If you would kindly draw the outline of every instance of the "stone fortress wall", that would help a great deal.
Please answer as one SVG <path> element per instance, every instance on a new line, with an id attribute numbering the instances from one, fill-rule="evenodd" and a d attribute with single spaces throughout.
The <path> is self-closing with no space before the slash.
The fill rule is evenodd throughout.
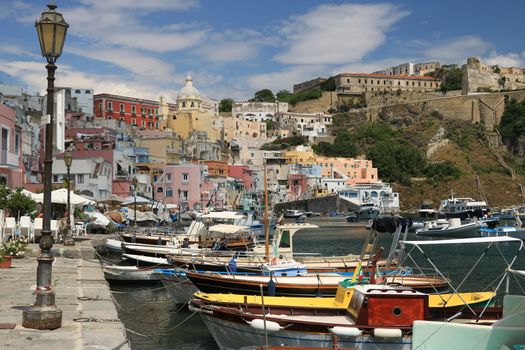
<path id="1" fill-rule="evenodd" d="M 525 89 L 525 69 L 518 67 L 508 67 L 490 66 L 482 64 L 479 57 L 471 57 L 467 59 L 467 64 L 462 66 L 463 72 L 463 79 L 462 84 L 463 94 L 479 92 Z"/>

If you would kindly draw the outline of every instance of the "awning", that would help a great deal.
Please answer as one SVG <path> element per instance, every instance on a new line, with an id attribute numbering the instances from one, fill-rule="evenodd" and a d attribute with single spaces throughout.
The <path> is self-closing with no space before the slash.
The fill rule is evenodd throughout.
<path id="1" fill-rule="evenodd" d="M 68 190 L 63 188 L 64 189 L 59 189 L 51 192 L 51 202 L 58 204 L 67 204 L 67 194 Z M 70 191 L 70 201 L 71 205 L 82 205 L 95 204 L 95 202 L 85 197 L 76 194 L 72 191 Z M 44 197 L 43 193 L 38 193 L 40 194 L 35 194 L 33 199 L 38 203 L 43 203 L 43 197 Z"/>
<path id="2" fill-rule="evenodd" d="M 429 245 L 459 244 L 487 243 L 513 242 L 522 242 L 521 239 L 505 236 L 497 236 L 493 237 L 485 237 L 473 238 L 451 239 L 440 240 L 416 241 L 400 241 L 400 244 L 405 245 L 412 245 L 416 246 Z"/>
<path id="3" fill-rule="evenodd" d="M 245 226 L 233 225 L 223 224 L 219 224 L 209 227 L 208 231 L 211 232 L 217 232 L 222 233 L 233 234 L 244 230 L 248 228 Z"/>

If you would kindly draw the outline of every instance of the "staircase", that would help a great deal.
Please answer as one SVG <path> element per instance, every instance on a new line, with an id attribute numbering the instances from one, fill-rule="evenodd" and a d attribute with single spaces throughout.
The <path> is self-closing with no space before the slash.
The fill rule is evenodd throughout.
<path id="1" fill-rule="evenodd" d="M 496 157 L 501 166 L 507 170 L 510 174 L 513 181 L 517 186 L 520 192 L 523 199 L 525 199 L 525 189 L 523 185 L 519 182 L 515 171 L 511 166 L 506 163 L 502 156 L 491 143 L 489 139 L 487 138 L 483 138 L 485 139 L 488 146 L 491 151 Z M 496 128 L 496 133 L 497 133 L 500 138 L 501 136 L 498 130 Z M 485 144 L 486 143 L 482 140 L 479 141 L 483 144 Z"/>

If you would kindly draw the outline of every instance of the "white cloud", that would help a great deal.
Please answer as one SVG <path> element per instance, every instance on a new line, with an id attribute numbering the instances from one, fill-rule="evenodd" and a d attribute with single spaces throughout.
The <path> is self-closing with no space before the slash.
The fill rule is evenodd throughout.
<path id="1" fill-rule="evenodd" d="M 525 65 L 525 53 L 519 54 L 520 53 L 515 53 L 499 54 L 494 51 L 489 53 L 488 57 L 482 59 L 482 62 L 488 65 L 498 65 L 502 67 L 521 67 Z"/>
<path id="2" fill-rule="evenodd" d="M 161 59 L 146 55 L 136 50 L 120 49 L 105 49 L 101 48 L 90 49 L 75 47 L 65 47 L 65 52 L 100 61 L 108 62 L 125 69 L 138 76 L 145 77 L 152 77 L 161 81 L 170 80 L 174 70 L 171 64 Z"/>
<path id="3" fill-rule="evenodd" d="M 259 74 L 245 77 L 249 87 L 256 90 L 266 88 L 270 89 L 275 92 L 282 89 L 292 90 L 294 84 L 307 80 L 312 79 L 320 75 L 324 76 L 326 72 L 326 66 L 320 65 L 300 65 L 287 68 L 277 72 Z"/>
<path id="4" fill-rule="evenodd" d="M 163 95 L 170 101 L 176 101 L 177 91 L 165 86 L 161 86 L 154 81 L 152 83 L 142 80 L 127 80 L 115 75 L 110 75 L 90 74 L 78 71 L 67 65 L 61 63 L 56 72 L 55 86 L 88 87 L 93 87 L 96 93 L 106 93 L 157 100 L 159 96 Z M 0 71 L 11 76 L 15 76 L 28 87 L 29 91 L 45 93 L 45 89 L 47 84 L 46 75 L 45 64 L 41 62 L 23 61 L 4 61 L 0 60 Z M 177 81 L 182 81 L 182 77 L 178 77 Z"/>
<path id="5" fill-rule="evenodd" d="M 368 54 L 384 43 L 386 39 L 386 34 L 396 22 L 410 13 L 395 5 L 384 3 L 371 5 L 349 4 L 334 5 L 330 4 L 318 6 L 311 11 L 303 15 L 290 17 L 285 23 L 281 32 L 284 37 L 284 44 L 289 48 L 286 52 L 276 55 L 273 59 L 281 63 L 294 64 L 342 64 L 360 61 Z"/>
<path id="6" fill-rule="evenodd" d="M 465 63 L 467 57 L 476 56 L 482 56 L 490 50 L 492 46 L 491 44 L 476 36 L 464 36 L 432 44 L 426 44 L 427 48 L 424 51 L 424 56 L 429 59 L 441 61 L 443 63 L 455 63 L 460 64 Z"/>
<path id="7" fill-rule="evenodd" d="M 258 56 L 259 52 L 263 46 L 276 46 L 275 38 L 271 36 L 266 36 L 252 29 L 243 29 L 233 30 L 228 30 L 222 33 L 213 33 L 209 35 L 199 48 L 195 50 L 196 53 L 203 56 L 206 60 L 214 62 L 231 62 L 247 60 Z"/>

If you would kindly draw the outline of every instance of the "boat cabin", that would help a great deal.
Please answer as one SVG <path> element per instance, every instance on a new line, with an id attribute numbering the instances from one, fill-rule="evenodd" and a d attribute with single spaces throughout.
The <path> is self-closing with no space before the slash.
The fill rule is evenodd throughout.
<path id="1" fill-rule="evenodd" d="M 429 310 L 428 295 L 411 289 L 384 285 L 356 285 L 347 311 L 355 321 L 356 326 L 360 326 L 372 328 L 380 327 L 407 328 L 411 328 L 414 321 L 427 319 Z"/>
<path id="2" fill-rule="evenodd" d="M 273 238 L 271 244 L 271 253 L 276 257 L 281 257 L 287 259 L 293 259 L 293 237 L 297 231 L 305 229 L 309 229 L 318 228 L 318 226 L 313 224 L 307 223 L 289 223 L 291 224 L 276 225 L 273 235 Z M 258 254 L 264 254 L 265 246 L 259 246 L 254 249 L 254 252 Z"/>

